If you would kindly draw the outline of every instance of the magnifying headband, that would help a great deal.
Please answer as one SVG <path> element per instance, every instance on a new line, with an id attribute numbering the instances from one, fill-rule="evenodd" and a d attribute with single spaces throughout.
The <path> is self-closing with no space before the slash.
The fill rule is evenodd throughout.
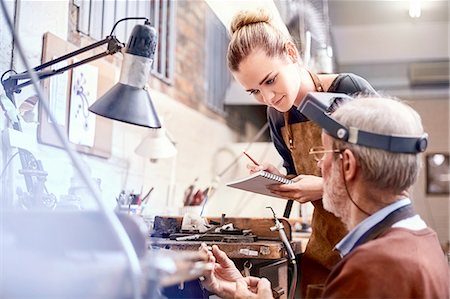
<path id="1" fill-rule="evenodd" d="M 417 137 L 379 134 L 358 129 L 354 127 L 346 127 L 331 117 L 330 112 L 331 108 L 340 101 L 353 100 L 353 98 L 345 94 L 339 93 L 315 92 L 309 92 L 304 98 L 298 110 L 309 119 L 315 122 L 325 130 L 332 136 L 340 140 L 350 143 L 368 147 L 380 149 L 391 152 L 398 153 L 410 153 L 414 154 L 426 151 L 428 143 L 428 134 Z"/>

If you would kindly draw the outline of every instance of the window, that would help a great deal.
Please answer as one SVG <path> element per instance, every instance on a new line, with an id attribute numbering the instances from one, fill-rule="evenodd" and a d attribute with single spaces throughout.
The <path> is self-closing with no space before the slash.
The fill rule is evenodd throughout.
<path id="1" fill-rule="evenodd" d="M 147 17 L 158 32 L 158 45 L 152 71 L 153 75 L 161 79 L 170 84 L 173 80 L 175 59 L 174 57 L 175 45 L 175 23 L 176 1 L 168 0 L 150 0 L 146 1 L 134 0 L 74 0 L 74 4 L 78 11 L 77 30 L 78 31 L 97 40 L 102 40 L 110 33 L 116 21 L 126 17 Z M 133 28 L 139 21 L 130 20 L 119 24 L 115 30 L 115 34 L 120 41 L 126 43 L 130 35 Z"/>
<path id="2" fill-rule="evenodd" d="M 231 80 L 231 76 L 226 61 L 226 56 L 229 39 L 226 28 L 224 26 L 211 10 L 209 10 L 206 19 L 206 64 L 205 62 L 206 68 L 205 72 L 207 80 L 206 95 L 206 104 L 209 108 L 218 113 L 224 114 L 224 104 L 225 94 Z"/>

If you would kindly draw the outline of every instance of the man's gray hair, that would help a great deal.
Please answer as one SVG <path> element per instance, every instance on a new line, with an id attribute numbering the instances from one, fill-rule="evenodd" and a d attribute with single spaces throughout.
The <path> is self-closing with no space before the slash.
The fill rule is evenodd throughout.
<path id="1" fill-rule="evenodd" d="M 414 109 L 397 99 L 381 97 L 360 97 L 341 106 L 331 115 L 338 121 L 346 127 L 354 127 L 366 131 L 388 135 L 419 136 L 423 135 L 423 128 L 420 116 Z M 357 158 L 361 168 L 364 179 L 374 187 L 400 192 L 408 189 L 417 179 L 421 166 L 421 154 L 414 154 L 394 153 L 383 150 L 361 146 L 337 140 L 333 142 L 337 149 L 349 148 Z"/>

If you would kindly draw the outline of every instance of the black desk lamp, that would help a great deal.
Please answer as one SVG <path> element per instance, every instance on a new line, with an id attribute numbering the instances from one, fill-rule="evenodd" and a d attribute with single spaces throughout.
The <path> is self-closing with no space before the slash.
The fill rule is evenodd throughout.
<path id="1" fill-rule="evenodd" d="M 157 36 L 154 28 L 150 27 L 150 23 L 146 20 L 145 25 L 136 25 L 133 30 L 128 43 L 123 59 L 119 83 L 114 86 L 90 107 L 89 111 L 108 118 L 128 123 L 151 128 L 161 128 L 161 124 L 149 95 L 145 88 L 151 69 L 157 45 Z"/>
<path id="2" fill-rule="evenodd" d="M 149 94 L 145 87 L 147 83 L 156 49 L 157 43 L 157 37 L 156 30 L 150 24 L 147 18 L 125 18 L 116 22 L 109 36 L 100 41 L 47 62 L 33 69 L 38 81 L 42 80 L 64 72 L 73 68 L 121 51 L 124 46 L 113 34 L 116 27 L 122 21 L 133 19 L 145 19 L 145 25 L 135 25 L 127 45 L 123 52 L 124 55 L 119 82 L 108 91 L 89 108 L 90 111 L 101 116 L 131 124 L 152 128 L 161 128 L 161 124 Z M 47 192 L 44 186 L 47 174 L 40 163 L 29 151 L 19 148 L 18 150 L 22 167 L 20 173 L 24 175 L 26 185 L 28 193 L 23 193 L 19 195 L 27 207 L 43 207 L 52 208 L 56 202 L 55 197 Z M 15 107 L 14 93 L 20 93 L 23 88 L 32 84 L 31 75 L 28 71 L 16 74 L 11 70 L 4 73 L 1 77 L 1 82 L 7 96 Z M 107 47 L 105 51 L 77 62 L 55 70 L 47 70 L 51 66 L 106 44 Z M 20 121 L 17 117 L 9 117 L 14 129 L 22 132 Z M 7 111 L 4 104 L 0 102 L 3 110 Z M 3 78 L 9 74 L 9 78 Z"/>
<path id="3" fill-rule="evenodd" d="M 124 45 L 112 33 L 119 22 L 131 19 L 145 19 L 145 24 L 135 26 L 129 39 L 124 55 L 119 82 L 107 92 L 90 107 L 89 111 L 108 118 L 128 123 L 151 128 L 160 128 L 161 124 L 149 95 L 145 87 L 150 73 L 157 44 L 157 33 L 146 18 L 125 18 L 116 22 L 110 35 L 104 39 L 93 44 L 52 60 L 34 68 L 39 81 L 103 57 L 120 52 Z M 2 75 L 1 81 L 7 96 L 14 104 L 14 93 L 20 93 L 22 88 L 32 84 L 29 73 L 12 74 L 8 78 L 2 79 L 8 72 Z M 49 67 L 60 62 L 101 46 L 107 44 L 107 48 L 104 52 L 55 70 L 44 70 Z M 20 83 L 21 79 L 27 81 Z"/>

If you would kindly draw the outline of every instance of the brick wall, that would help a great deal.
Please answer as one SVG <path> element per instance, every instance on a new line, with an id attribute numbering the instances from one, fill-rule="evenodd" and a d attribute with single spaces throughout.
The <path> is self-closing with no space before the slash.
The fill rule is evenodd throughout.
<path id="1" fill-rule="evenodd" d="M 175 55 L 175 70 L 173 83 L 170 85 L 156 78 L 150 79 L 150 87 L 162 92 L 189 107 L 209 117 L 222 123 L 225 123 L 225 119 L 221 116 L 207 108 L 205 104 L 206 88 L 205 62 L 206 52 L 205 42 L 206 36 L 206 22 L 205 22 L 207 10 L 210 9 L 204 1 L 177 1 Z"/>
<path id="2" fill-rule="evenodd" d="M 176 1 L 176 29 L 175 50 L 175 70 L 173 83 L 169 84 L 161 80 L 154 76 L 151 76 L 149 82 L 150 88 L 161 92 L 189 107 L 221 123 L 225 123 L 224 117 L 210 110 L 204 103 L 206 92 L 205 59 L 207 50 L 205 46 L 206 30 L 206 14 L 210 8 L 204 1 Z M 74 44 L 81 47 L 92 43 L 91 39 L 76 33 L 77 11 L 72 4 L 70 8 L 69 27 L 69 41 Z M 117 55 L 105 58 L 117 65 L 120 65 L 121 57 Z"/>

